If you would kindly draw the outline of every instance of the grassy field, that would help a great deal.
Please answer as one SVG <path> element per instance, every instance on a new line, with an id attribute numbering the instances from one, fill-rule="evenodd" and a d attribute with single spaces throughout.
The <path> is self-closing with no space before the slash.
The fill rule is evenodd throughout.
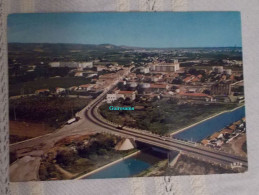
<path id="1" fill-rule="evenodd" d="M 141 110 L 127 111 L 115 111 L 109 110 L 109 104 L 105 104 L 100 107 L 100 112 L 102 116 L 109 120 L 119 124 L 128 126 L 148 130 L 160 134 L 164 134 L 169 133 L 197 122 L 202 120 L 210 116 L 225 110 L 233 109 L 237 105 L 233 104 L 185 104 L 179 105 L 175 102 L 170 100 L 156 100 L 158 101 L 147 103 L 132 103 L 136 105 L 134 106 L 141 105 L 145 108 Z M 117 106 L 124 106 L 122 103 Z"/>
<path id="2" fill-rule="evenodd" d="M 78 86 L 78 85 L 90 83 L 90 79 L 88 79 L 81 77 L 59 77 L 57 78 L 44 78 L 33 81 L 25 82 L 12 85 L 9 86 L 9 96 L 14 96 L 24 94 L 31 94 L 35 92 L 35 90 L 40 89 L 44 89 L 46 88 L 53 91 L 57 87 L 67 88 L 73 86 Z"/>

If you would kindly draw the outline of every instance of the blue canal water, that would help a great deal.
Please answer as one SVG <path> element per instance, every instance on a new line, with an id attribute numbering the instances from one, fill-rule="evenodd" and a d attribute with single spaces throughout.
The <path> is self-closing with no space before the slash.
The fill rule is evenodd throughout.
<path id="1" fill-rule="evenodd" d="M 207 137 L 229 125 L 234 122 L 239 120 L 244 117 L 245 117 L 245 106 L 242 107 L 237 109 L 231 112 L 227 112 L 212 118 L 208 120 L 189 128 L 173 136 L 174 138 L 191 141 L 196 142 L 198 142 Z"/>
<path id="2" fill-rule="evenodd" d="M 161 160 L 166 158 L 168 156 L 164 154 L 164 153 L 156 151 L 151 149 L 151 150 L 146 151 L 142 151 L 142 152 L 127 159 L 121 161 L 117 163 L 95 173 L 84 178 L 82 179 L 91 179 L 112 178 L 124 178 L 133 176 L 142 172 Z"/>
<path id="3" fill-rule="evenodd" d="M 91 179 L 108 178 L 123 178 L 132 176 L 141 172 L 144 170 L 145 170 L 151 166 L 152 165 L 148 163 L 134 158 L 128 158 L 130 159 L 126 159 L 107 168 L 100 171 L 85 178 L 87 179 Z"/>

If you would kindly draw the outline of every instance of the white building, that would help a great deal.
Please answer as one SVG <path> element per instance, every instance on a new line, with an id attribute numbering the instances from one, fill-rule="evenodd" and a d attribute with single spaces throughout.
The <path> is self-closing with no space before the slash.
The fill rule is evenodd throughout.
<path id="1" fill-rule="evenodd" d="M 219 73 L 223 73 L 224 69 L 223 66 L 213 66 L 212 68 L 213 72 Z"/>
<path id="2" fill-rule="evenodd" d="M 56 93 L 59 94 L 66 91 L 66 89 L 64 88 L 58 88 L 60 87 L 56 88 Z"/>
<path id="3" fill-rule="evenodd" d="M 224 73 L 230 75 L 232 74 L 232 70 L 230 69 L 226 69 L 225 68 Z"/>
<path id="4" fill-rule="evenodd" d="M 113 94 L 107 94 L 106 97 L 107 103 L 109 103 L 109 104 L 119 99 L 119 98 L 123 98 L 124 100 L 124 95 L 115 93 Z"/>
<path id="5" fill-rule="evenodd" d="M 175 72 L 180 69 L 180 63 L 179 65 L 178 60 L 174 60 L 174 63 L 164 63 L 166 62 L 159 63 L 161 62 L 153 64 L 152 66 L 152 70 L 156 72 Z"/>
<path id="6" fill-rule="evenodd" d="M 99 72 L 107 69 L 107 67 L 105 66 L 98 65 L 97 68 L 97 72 Z"/>
<path id="7" fill-rule="evenodd" d="M 136 91 L 116 91 L 115 93 L 111 94 L 107 94 L 106 97 L 107 103 L 109 103 L 109 104 L 121 98 L 125 99 L 128 98 L 131 100 L 135 100 L 136 96 Z"/>
<path id="8" fill-rule="evenodd" d="M 78 64 L 78 68 L 83 68 L 81 69 L 88 68 L 93 68 L 93 62 L 91 61 L 87 62 L 79 62 Z"/>
<path id="9" fill-rule="evenodd" d="M 134 88 L 138 86 L 138 83 L 136 82 L 128 82 L 128 83 L 131 88 Z"/>

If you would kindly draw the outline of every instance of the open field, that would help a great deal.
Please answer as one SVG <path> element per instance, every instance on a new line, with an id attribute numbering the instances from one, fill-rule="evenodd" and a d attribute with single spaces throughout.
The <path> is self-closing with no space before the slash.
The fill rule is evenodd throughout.
<path id="1" fill-rule="evenodd" d="M 129 126 L 135 128 L 143 129 L 151 131 L 155 133 L 162 134 L 171 133 L 179 129 L 200 121 L 211 116 L 226 110 L 232 109 L 236 107 L 236 104 L 189 104 L 191 103 L 183 104 L 179 104 L 173 100 L 167 100 L 163 99 L 147 103 L 135 103 L 134 101 L 135 106 L 144 106 L 144 108 L 140 110 L 135 109 L 134 111 L 117 111 L 109 110 L 109 104 L 105 104 L 100 107 L 100 112 L 104 118 L 121 125 Z M 115 106 L 125 106 L 122 102 Z"/>
<path id="2" fill-rule="evenodd" d="M 37 123 L 21 121 L 10 121 L 9 125 L 10 127 L 10 142 L 11 144 L 17 142 L 32 138 L 36 137 L 53 132 L 54 129 L 44 123 Z"/>

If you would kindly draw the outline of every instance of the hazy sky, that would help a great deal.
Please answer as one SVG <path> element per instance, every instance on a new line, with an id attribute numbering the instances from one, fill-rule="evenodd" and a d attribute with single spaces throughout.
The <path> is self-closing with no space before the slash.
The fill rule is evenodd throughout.
<path id="1" fill-rule="evenodd" d="M 43 14 L 16 14 L 8 16 L 8 42 L 41 43 L 70 43 L 93 44 L 102 44 L 106 43 L 118 45 L 136 46 L 143 47 L 215 47 L 242 46 L 241 39 L 241 33 L 240 12 L 152 12 L 141 12 L 133 12 L 131 13 L 65 13 Z"/>

